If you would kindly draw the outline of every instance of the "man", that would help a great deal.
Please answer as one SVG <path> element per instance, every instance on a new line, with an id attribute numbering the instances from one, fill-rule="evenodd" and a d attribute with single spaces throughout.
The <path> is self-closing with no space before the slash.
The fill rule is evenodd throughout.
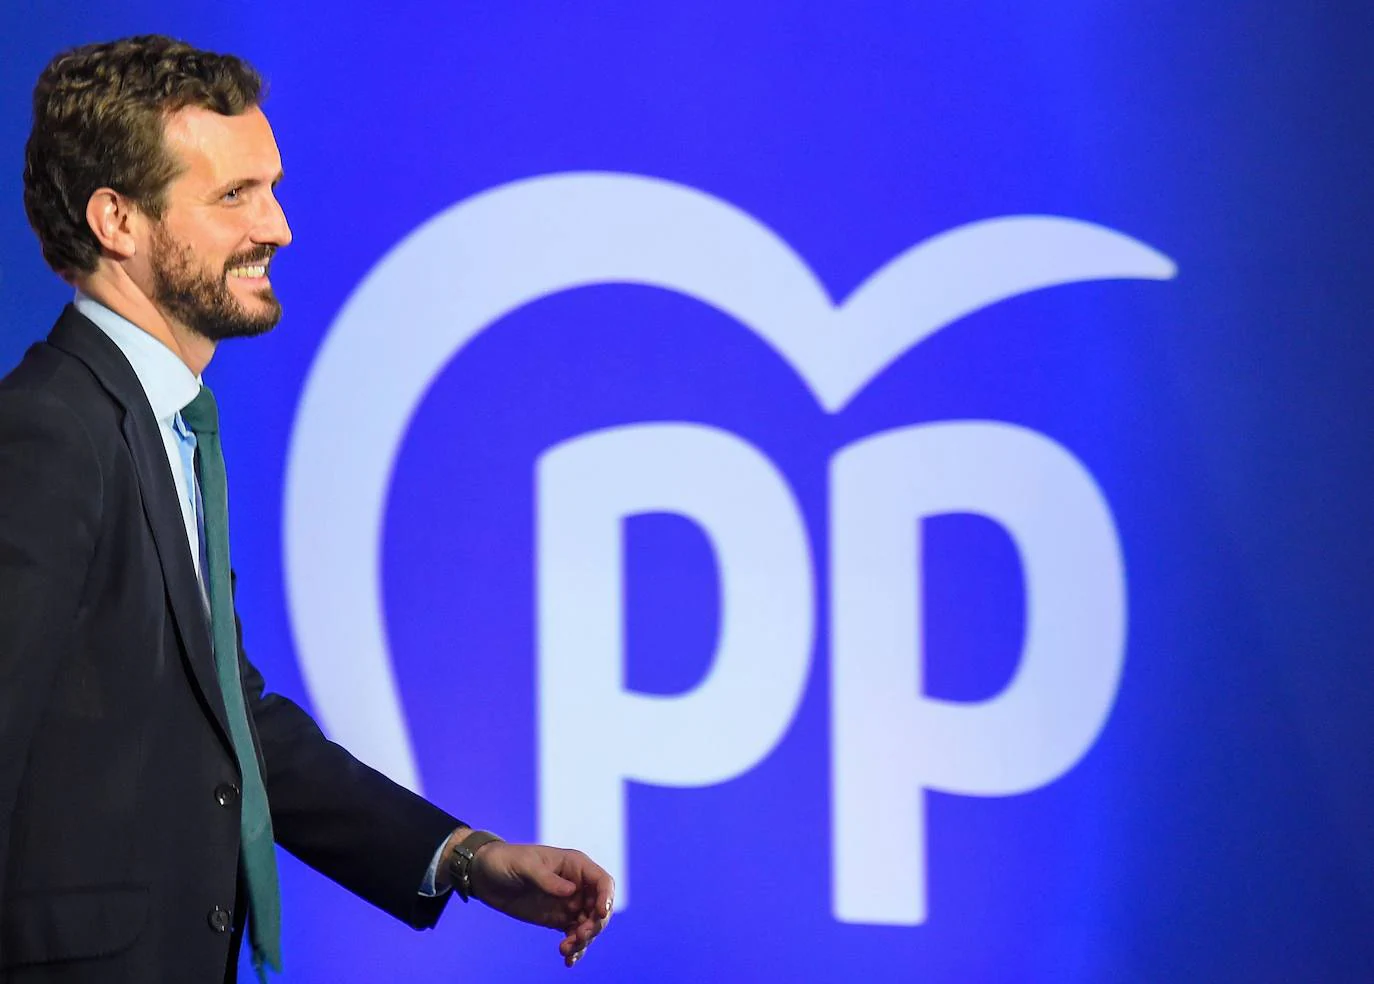
<path id="1" fill-rule="evenodd" d="M 273 840 L 360 896 L 418 929 L 434 925 L 452 891 L 562 933 L 558 949 L 570 967 L 610 917 L 612 884 L 605 872 L 579 852 L 505 842 L 469 827 L 367 767 L 327 740 L 299 706 L 270 693 L 243 654 L 232 603 L 223 461 L 213 397 L 198 381 L 221 339 L 267 332 L 281 316 L 269 279 L 273 255 L 292 238 L 274 189 L 282 174 L 278 149 L 260 105 L 261 81 L 248 64 L 161 37 L 140 37 L 75 49 L 53 59 L 38 81 L 25 170 L 25 204 L 46 260 L 77 292 L 52 331 L 0 385 L 0 982 L 207 982 L 233 979 L 244 925 L 260 975 L 280 966 L 280 930 Z"/>

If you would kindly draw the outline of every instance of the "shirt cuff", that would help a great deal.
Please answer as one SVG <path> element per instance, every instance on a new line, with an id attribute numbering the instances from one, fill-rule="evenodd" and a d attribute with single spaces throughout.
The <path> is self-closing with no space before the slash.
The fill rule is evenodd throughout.
<path id="1" fill-rule="evenodd" d="M 445 837 L 435 852 L 419 889 L 418 894 L 425 897 L 435 897 L 443 895 L 450 891 L 450 886 L 442 889 L 437 888 L 437 878 L 439 867 L 442 862 L 444 850 L 449 838 Z"/>

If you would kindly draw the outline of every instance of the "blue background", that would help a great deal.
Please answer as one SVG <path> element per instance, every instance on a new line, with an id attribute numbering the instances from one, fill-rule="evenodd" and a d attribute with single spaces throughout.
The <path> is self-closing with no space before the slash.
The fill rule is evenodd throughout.
<path id="1" fill-rule="evenodd" d="M 1130 632 L 1119 698 L 1100 740 L 1076 770 L 1044 789 L 1006 799 L 929 798 L 930 920 L 918 928 L 842 926 L 829 915 L 826 685 L 822 649 L 795 724 L 772 755 L 746 776 L 706 790 L 632 789 L 629 805 L 635 901 L 574 973 L 604 981 L 1374 980 L 1374 608 L 1369 601 L 1374 461 L 1372 180 L 1374 7 L 1277 1 L 1261 5 L 1135 4 L 503 4 L 285 5 L 35 3 L 8 8 L 0 57 L 0 369 L 45 333 L 70 292 L 46 270 L 23 217 L 20 177 L 31 84 L 52 53 L 77 43 L 154 30 L 249 57 L 272 84 L 267 106 L 287 167 L 281 195 L 296 238 L 273 270 L 288 316 L 272 336 L 222 347 L 209 374 L 223 405 L 234 488 L 234 549 L 249 650 L 275 688 L 309 704 L 293 653 L 281 566 L 283 476 L 295 403 L 317 346 L 350 291 L 391 246 L 434 213 L 483 189 L 535 174 L 587 169 L 637 172 L 686 183 L 737 205 L 779 232 L 838 298 L 910 244 L 974 219 L 1025 212 L 1071 215 L 1126 232 L 1176 260 L 1176 281 L 1079 284 L 1024 296 L 974 314 L 906 355 L 838 416 L 824 418 L 776 356 L 717 312 L 658 290 L 609 286 L 565 293 L 509 315 L 440 375 L 403 447 L 387 515 L 384 580 L 397 671 L 428 792 L 451 811 L 515 838 L 535 837 L 530 464 L 543 447 L 595 427 L 644 419 L 699 420 L 746 436 L 783 468 L 820 543 L 825 461 L 837 447 L 885 427 L 968 416 L 1014 421 L 1054 437 L 1089 467 L 1112 505 L 1126 560 Z M 552 937 L 459 903 L 432 934 L 416 936 L 289 859 L 283 860 L 288 981 L 547 980 L 560 973 Z M 994 525 L 955 517 L 931 524 L 929 692 L 958 700 L 990 697 L 1011 674 L 1021 634 L 1019 574 L 1009 542 Z M 630 686 L 666 693 L 688 689 L 705 671 L 715 618 L 709 550 L 690 524 L 656 516 L 630 524 Z M 470 689 L 460 718 L 437 684 L 464 667 Z"/>

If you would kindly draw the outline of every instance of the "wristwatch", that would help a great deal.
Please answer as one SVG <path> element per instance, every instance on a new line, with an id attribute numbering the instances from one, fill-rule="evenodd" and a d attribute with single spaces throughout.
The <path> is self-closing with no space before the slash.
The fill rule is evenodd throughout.
<path id="1" fill-rule="evenodd" d="M 452 848 L 448 862 L 452 885 L 461 899 L 466 903 L 472 895 L 472 864 L 477 850 L 489 843 L 503 841 L 499 836 L 483 830 L 473 830 Z"/>

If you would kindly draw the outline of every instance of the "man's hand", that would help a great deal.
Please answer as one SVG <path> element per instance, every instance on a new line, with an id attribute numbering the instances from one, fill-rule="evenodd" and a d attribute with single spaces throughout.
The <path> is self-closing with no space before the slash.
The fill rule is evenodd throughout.
<path id="1" fill-rule="evenodd" d="M 610 875 L 581 852 L 538 845 L 492 842 L 478 848 L 472 863 L 471 881 L 473 894 L 492 908 L 524 921 L 564 932 L 558 949 L 568 967 L 574 966 L 594 937 L 608 924 L 613 904 L 614 883 Z"/>

